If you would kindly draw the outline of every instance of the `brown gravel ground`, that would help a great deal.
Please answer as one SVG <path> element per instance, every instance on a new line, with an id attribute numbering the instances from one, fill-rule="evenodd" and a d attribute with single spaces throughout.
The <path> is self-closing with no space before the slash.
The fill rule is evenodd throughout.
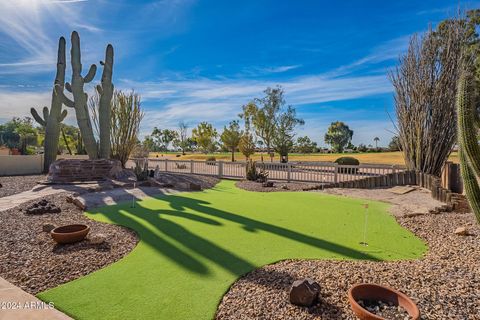
<path id="1" fill-rule="evenodd" d="M 419 306 L 423 319 L 480 319 L 480 228 L 471 213 L 445 213 L 436 215 L 429 214 L 408 218 L 396 217 L 400 224 L 409 229 L 428 243 L 429 250 L 425 257 L 419 260 L 388 262 L 301 260 L 287 260 L 255 270 L 237 281 L 225 295 L 218 308 L 216 320 L 233 319 L 237 320 L 250 319 L 356 319 L 349 307 L 347 296 L 348 289 L 354 284 L 370 282 L 382 284 L 396 288 L 410 296 Z M 311 308 L 304 308 L 293 306 L 288 301 L 288 292 L 293 280 L 309 277 L 317 281 L 321 287 L 320 302 Z M 456 236 L 453 231 L 459 226 L 468 226 L 472 236 Z"/>
<path id="2" fill-rule="evenodd" d="M 261 192 L 282 192 L 297 191 L 301 191 L 305 189 L 316 188 L 322 187 L 318 184 L 313 183 L 297 182 L 274 181 L 274 187 L 263 187 L 261 183 L 245 180 L 241 180 L 236 183 L 236 187 L 250 191 Z M 287 189 L 282 188 L 285 185 Z"/>
<path id="3" fill-rule="evenodd" d="M 38 181 L 45 180 L 46 175 L 25 175 L 23 176 L 0 176 L 0 183 L 2 186 L 0 189 L 0 198 L 30 190 L 36 185 Z"/>
<path id="4" fill-rule="evenodd" d="M 40 215 L 27 215 L 18 209 L 26 207 L 33 202 L 26 203 L 18 207 L 0 212 L 0 224 L 2 228 L 0 235 L 0 276 L 30 293 L 34 294 L 70 281 L 102 268 L 120 259 L 130 252 L 137 245 L 138 237 L 134 232 L 124 227 L 97 222 L 89 219 L 83 215 L 81 210 L 65 201 L 67 193 L 61 193 L 44 198 L 61 207 L 62 212 L 57 214 L 51 213 Z M 89 235 L 102 234 L 106 236 L 106 242 L 98 245 L 91 244 L 88 240 L 73 244 L 60 246 L 55 244 L 48 232 L 42 232 L 43 224 L 63 225 L 72 223 L 81 223 L 89 225 L 91 229 Z"/>

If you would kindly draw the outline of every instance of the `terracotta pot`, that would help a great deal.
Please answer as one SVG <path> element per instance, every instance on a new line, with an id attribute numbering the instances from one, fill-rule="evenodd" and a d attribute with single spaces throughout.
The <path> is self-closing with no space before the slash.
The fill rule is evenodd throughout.
<path id="1" fill-rule="evenodd" d="M 68 225 L 55 228 L 50 233 L 52 237 L 57 243 L 62 244 L 72 243 L 80 241 L 84 239 L 89 232 L 90 228 L 89 226 L 81 224 L 75 224 L 71 225 Z"/>
<path id="2" fill-rule="evenodd" d="M 420 319 L 420 313 L 418 308 L 414 302 L 406 295 L 394 289 L 374 284 L 357 284 L 349 289 L 348 294 L 348 298 L 353 311 L 359 319 L 364 320 L 385 320 L 385 319 L 370 312 L 360 306 L 356 301 L 363 300 L 373 300 L 377 301 L 390 302 L 397 306 L 403 307 L 414 320 Z"/>

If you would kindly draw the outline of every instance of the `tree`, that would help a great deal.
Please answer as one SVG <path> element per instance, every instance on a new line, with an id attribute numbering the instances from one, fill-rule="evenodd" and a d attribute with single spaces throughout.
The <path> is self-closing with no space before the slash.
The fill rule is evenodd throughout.
<path id="1" fill-rule="evenodd" d="M 195 141 L 198 147 L 205 153 L 214 152 L 216 148 L 216 143 L 215 139 L 217 136 L 217 132 L 215 128 L 210 124 L 206 122 L 201 122 L 197 127 L 192 130 L 192 137 Z"/>
<path id="2" fill-rule="evenodd" d="M 156 127 L 154 127 L 151 136 L 154 139 L 156 147 L 157 147 L 158 151 L 168 151 L 169 146 L 171 142 L 175 140 L 178 136 L 177 132 L 175 130 L 167 129 L 159 129 Z"/>
<path id="3" fill-rule="evenodd" d="M 124 167 L 130 155 L 136 147 L 140 128 L 140 124 L 143 118 L 144 114 L 141 108 L 141 99 L 139 95 L 133 91 L 124 94 L 122 91 L 115 91 L 113 97 L 111 108 L 110 128 L 111 132 L 110 136 L 111 142 L 111 157 L 120 161 Z"/>
<path id="4" fill-rule="evenodd" d="M 314 153 L 317 147 L 317 143 L 311 140 L 308 136 L 303 136 L 305 137 L 298 137 L 296 146 L 297 152 L 302 153 Z"/>
<path id="5" fill-rule="evenodd" d="M 173 141 L 173 145 L 177 148 L 181 149 L 182 151 L 182 155 L 185 155 L 185 151 L 188 149 L 189 145 L 187 134 L 188 127 L 187 124 L 182 121 L 182 122 L 179 123 L 177 136 L 176 137 Z"/>
<path id="6" fill-rule="evenodd" d="M 274 150 L 280 154 L 281 160 L 283 162 L 288 162 L 288 154 L 293 147 L 294 143 L 293 139 L 295 135 L 294 130 L 295 126 L 304 124 L 303 120 L 296 117 L 296 112 L 293 107 L 289 106 L 287 109 L 287 111 L 279 115 L 277 120 L 273 142 Z"/>
<path id="7" fill-rule="evenodd" d="M 0 145 L 4 144 L 11 149 L 15 148 L 19 149 L 20 153 L 25 155 L 29 153 L 28 146 L 31 145 L 37 145 L 38 131 L 33 125 L 32 119 L 28 117 L 22 118 L 14 117 L 13 119 L 0 126 Z"/>
<path id="8" fill-rule="evenodd" d="M 242 136 L 239 143 L 239 149 L 241 153 L 245 156 L 247 160 L 255 153 L 255 141 L 252 134 L 247 131 Z"/>
<path id="9" fill-rule="evenodd" d="M 409 170 L 415 170 L 439 176 L 444 165 L 455 143 L 456 137 L 456 119 L 455 96 L 457 91 L 456 86 L 462 63 L 468 53 L 465 49 L 472 39 L 478 44 L 478 35 L 472 34 L 467 22 L 464 18 L 455 18 L 442 22 L 436 30 L 430 30 L 421 36 L 416 35 L 411 38 L 407 53 L 402 56 L 398 66 L 390 72 L 390 78 L 395 90 L 395 109 L 397 121 L 396 125 L 402 152 L 403 150 L 406 165 Z"/>
<path id="10" fill-rule="evenodd" d="M 335 152 L 343 152 L 345 147 L 351 140 L 354 132 L 343 122 L 338 121 L 336 122 L 332 122 L 325 136 L 325 143 L 330 144 Z"/>
<path id="11" fill-rule="evenodd" d="M 235 121 L 231 121 L 228 127 L 225 126 L 223 131 L 220 137 L 220 139 L 225 147 L 231 150 L 231 161 L 233 162 L 235 161 L 234 157 L 235 151 L 237 148 L 240 142 L 240 140 L 243 134 L 243 132 L 240 128 L 238 121 L 234 120 Z"/>
<path id="12" fill-rule="evenodd" d="M 396 135 L 394 135 L 391 140 L 388 146 L 389 150 L 392 151 L 400 151 L 400 144 L 399 137 Z"/>
<path id="13" fill-rule="evenodd" d="M 256 135 L 262 139 L 269 154 L 272 162 L 274 154 L 270 151 L 272 150 L 273 140 L 275 135 L 277 115 L 285 103 L 283 96 L 283 89 L 278 86 L 275 88 L 268 88 L 264 91 L 265 95 L 264 97 L 259 99 L 257 98 L 243 107 L 243 113 L 239 116 L 244 119 L 247 130 L 249 131 L 251 126 L 253 126 Z"/>
<path id="14" fill-rule="evenodd" d="M 143 141 L 142 144 L 144 148 L 150 152 L 156 151 L 155 143 L 152 137 L 148 135 L 146 136 L 145 136 Z"/>
<path id="15" fill-rule="evenodd" d="M 377 137 L 376 137 L 373 139 L 375 143 L 375 148 L 378 149 L 378 141 L 379 141 L 381 140 Z"/>
<path id="16" fill-rule="evenodd" d="M 368 151 L 368 147 L 364 144 L 359 144 L 357 148 L 358 152 L 366 152 Z"/>

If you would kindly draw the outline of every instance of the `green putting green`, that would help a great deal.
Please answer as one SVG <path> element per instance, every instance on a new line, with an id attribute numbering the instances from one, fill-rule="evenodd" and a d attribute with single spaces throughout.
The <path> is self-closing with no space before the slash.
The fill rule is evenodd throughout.
<path id="1" fill-rule="evenodd" d="M 312 259 L 360 259 L 381 260 L 412 259 L 421 257 L 426 250 L 424 242 L 402 227 L 387 213 L 388 205 L 380 202 L 369 201 L 367 237 L 368 247 L 362 246 L 364 225 L 364 200 L 341 197 L 311 192 L 285 192 L 265 193 L 249 192 L 236 188 L 233 181 L 222 181 L 215 188 L 200 192 L 181 193 L 145 199 L 137 202 L 134 209 L 129 203 L 99 208 L 87 213 L 88 217 L 99 221 L 123 225 L 136 231 L 141 239 L 137 247 L 123 259 L 103 269 L 53 289 L 41 293 L 37 296 L 45 301 L 53 301 L 56 307 L 77 319 L 212 319 L 221 298 L 233 282 L 242 275 L 261 266 L 289 258 Z"/>

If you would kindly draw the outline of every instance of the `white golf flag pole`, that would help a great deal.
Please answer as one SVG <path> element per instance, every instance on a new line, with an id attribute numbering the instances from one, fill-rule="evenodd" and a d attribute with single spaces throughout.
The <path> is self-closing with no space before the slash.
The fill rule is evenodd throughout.
<path id="1" fill-rule="evenodd" d="M 368 220 L 368 214 L 369 204 L 364 204 L 365 213 L 364 224 L 363 242 L 361 243 L 365 246 L 368 246 L 368 242 L 367 244 L 366 239 L 367 228 Z"/>

